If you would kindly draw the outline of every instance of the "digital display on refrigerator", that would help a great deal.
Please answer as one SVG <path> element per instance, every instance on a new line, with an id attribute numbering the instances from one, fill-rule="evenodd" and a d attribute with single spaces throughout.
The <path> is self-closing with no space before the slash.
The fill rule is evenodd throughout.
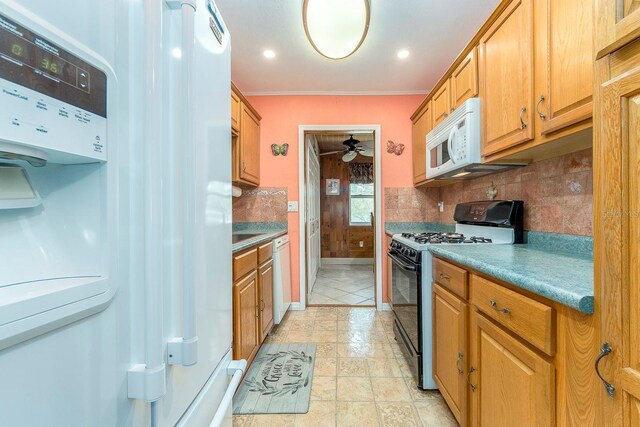
<path id="1" fill-rule="evenodd" d="M 106 118 L 106 74 L 53 43 L 23 27 L 0 13 L 0 78 L 36 91 Z"/>

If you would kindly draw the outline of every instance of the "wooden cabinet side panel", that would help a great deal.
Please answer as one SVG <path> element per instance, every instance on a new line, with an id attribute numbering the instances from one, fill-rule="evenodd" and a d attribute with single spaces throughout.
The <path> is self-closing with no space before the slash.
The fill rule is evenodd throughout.
<path id="1" fill-rule="evenodd" d="M 510 5 L 481 39 L 479 52 L 480 76 L 480 94 L 482 106 L 483 130 L 483 157 L 532 139 L 534 127 L 531 121 L 533 106 L 533 17 L 532 0 L 514 0 Z"/>
<path id="2" fill-rule="evenodd" d="M 430 101 L 426 106 L 421 115 L 417 117 L 412 126 L 412 150 L 413 172 L 413 177 L 414 185 L 418 185 L 426 181 L 426 136 L 431 129 L 432 116 L 431 103 Z"/>

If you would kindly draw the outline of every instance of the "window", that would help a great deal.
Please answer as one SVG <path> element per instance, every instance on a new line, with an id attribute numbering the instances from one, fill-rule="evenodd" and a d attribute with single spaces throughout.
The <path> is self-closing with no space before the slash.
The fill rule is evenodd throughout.
<path id="1" fill-rule="evenodd" d="M 350 225 L 358 225 L 362 226 L 371 224 L 371 215 L 374 211 L 374 184 L 355 184 L 351 183 L 349 196 L 350 202 Z"/>

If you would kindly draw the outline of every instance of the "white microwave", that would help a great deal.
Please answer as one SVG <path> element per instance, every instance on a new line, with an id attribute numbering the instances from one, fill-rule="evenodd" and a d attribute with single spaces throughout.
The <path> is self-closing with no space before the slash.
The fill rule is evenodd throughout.
<path id="1" fill-rule="evenodd" d="M 426 135 L 426 175 L 427 179 L 440 178 L 445 175 L 449 178 L 456 178 L 455 174 L 462 174 L 460 178 L 472 173 L 465 170 L 466 166 L 481 164 L 481 131 L 480 98 L 471 98 L 466 101 L 442 122 Z"/>

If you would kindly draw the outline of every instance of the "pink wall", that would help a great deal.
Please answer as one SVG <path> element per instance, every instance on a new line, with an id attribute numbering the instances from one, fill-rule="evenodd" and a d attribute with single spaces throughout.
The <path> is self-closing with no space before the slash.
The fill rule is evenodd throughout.
<path id="1" fill-rule="evenodd" d="M 424 95 L 399 95 L 397 96 L 256 96 L 247 98 L 262 117 L 261 124 L 261 160 L 260 183 L 261 187 L 287 187 L 289 200 L 299 200 L 298 189 L 298 125 L 380 125 L 382 149 L 381 164 L 382 178 L 381 187 L 412 187 L 411 116 L 424 98 Z M 288 213 L 288 228 L 292 244 L 292 301 L 299 301 L 299 213 Z M 386 140 L 404 144 L 406 148 L 401 156 L 386 153 Z M 273 156 L 269 147 L 274 143 L 280 144 L 288 143 L 290 148 L 287 156 Z M 386 263 L 383 262 L 383 278 L 386 277 Z"/>

